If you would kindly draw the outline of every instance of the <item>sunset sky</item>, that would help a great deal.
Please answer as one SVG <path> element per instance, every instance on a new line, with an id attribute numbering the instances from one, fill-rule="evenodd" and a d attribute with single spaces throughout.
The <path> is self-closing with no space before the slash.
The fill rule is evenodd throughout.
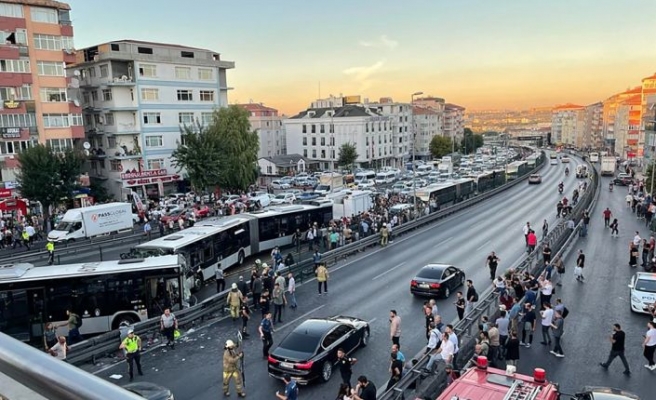
<path id="1" fill-rule="evenodd" d="M 388 95 L 399 101 L 409 101 L 411 93 L 418 91 L 441 97 L 470 109 L 493 108 L 525 108 L 569 102 L 587 104 L 604 99 L 617 92 L 639 84 L 641 79 L 656 73 L 656 0 L 650 0 L 460 0 L 454 1 L 432 0 L 335 0 L 324 2 L 313 0 L 251 0 L 247 1 L 193 0 L 186 1 L 124 0 L 70 0 L 76 47 L 80 48 L 112 40 L 133 39 L 180 44 L 209 49 L 221 53 L 223 59 L 236 62 L 236 68 L 228 72 L 228 84 L 235 88 L 229 95 L 229 102 L 262 102 L 290 115 L 306 108 L 312 100 L 320 96 L 360 94 L 372 100 Z"/>

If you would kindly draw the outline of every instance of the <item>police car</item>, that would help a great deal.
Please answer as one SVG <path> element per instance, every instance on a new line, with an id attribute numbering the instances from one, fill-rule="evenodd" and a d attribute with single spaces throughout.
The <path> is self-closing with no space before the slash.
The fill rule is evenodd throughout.
<path id="1" fill-rule="evenodd" d="M 630 305 L 631 311 L 638 313 L 650 313 L 650 307 L 656 303 L 656 273 L 644 272 L 637 272 L 633 277 L 628 287 L 630 288 Z"/>

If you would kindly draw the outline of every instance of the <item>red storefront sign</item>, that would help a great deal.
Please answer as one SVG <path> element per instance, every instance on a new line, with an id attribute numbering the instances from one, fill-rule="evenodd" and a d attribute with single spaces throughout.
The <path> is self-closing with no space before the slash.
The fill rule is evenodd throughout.
<path id="1" fill-rule="evenodd" d="M 166 175 L 168 176 L 148 178 L 134 179 L 127 180 L 124 184 L 126 186 L 147 185 L 150 184 L 157 184 L 161 182 L 165 182 L 176 181 L 180 179 L 180 175 Z"/>
<path id="2" fill-rule="evenodd" d="M 11 189 L 0 189 L 0 198 L 11 198 L 13 194 L 13 190 Z"/>
<path id="3" fill-rule="evenodd" d="M 148 170 L 139 172 L 135 171 L 130 172 L 130 171 L 121 174 L 121 180 L 131 180 L 147 178 L 159 177 L 167 175 L 167 169 L 158 169 L 156 170 Z"/>

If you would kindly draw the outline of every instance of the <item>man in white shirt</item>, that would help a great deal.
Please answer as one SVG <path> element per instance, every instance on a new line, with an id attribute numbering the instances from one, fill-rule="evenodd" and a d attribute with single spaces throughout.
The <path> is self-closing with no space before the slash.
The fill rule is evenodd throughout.
<path id="1" fill-rule="evenodd" d="M 636 231 L 636 234 L 633 239 L 633 245 L 635 246 L 639 246 L 642 240 L 642 238 L 640 236 L 638 231 Z"/>
<path id="2" fill-rule="evenodd" d="M 449 340 L 449 337 L 445 332 L 442 336 L 442 340 L 440 348 L 432 354 L 426 366 L 426 370 L 431 373 L 433 368 L 434 363 L 441 360 L 447 363 L 451 363 L 455 352 L 455 346 L 453 341 Z"/>
<path id="3" fill-rule="evenodd" d="M 292 309 L 296 309 L 297 308 L 297 304 L 295 296 L 295 280 L 292 272 L 288 272 L 288 281 L 287 292 L 289 293 L 288 300 Z"/>
<path id="4" fill-rule="evenodd" d="M 34 240 L 35 230 L 33 226 L 32 225 L 28 225 L 24 228 L 27 233 L 29 237 L 29 241 L 31 244 Z"/>
<path id="5" fill-rule="evenodd" d="M 542 340 L 541 344 L 546 345 L 550 345 L 551 343 L 550 329 L 553 319 L 553 311 L 552 307 L 550 303 L 543 303 L 544 310 L 540 311 L 541 319 L 541 323 L 543 342 Z"/>
<path id="6" fill-rule="evenodd" d="M 53 356 L 60 360 L 65 361 L 67 356 L 68 347 L 66 343 L 66 337 L 64 336 L 60 336 L 57 343 L 49 349 L 49 353 Z"/>
<path id="7" fill-rule="evenodd" d="M 523 228 L 523 233 L 525 237 L 526 243 L 527 247 L 528 245 L 528 235 L 531 229 L 530 224 L 530 222 L 527 222 L 525 226 Z"/>

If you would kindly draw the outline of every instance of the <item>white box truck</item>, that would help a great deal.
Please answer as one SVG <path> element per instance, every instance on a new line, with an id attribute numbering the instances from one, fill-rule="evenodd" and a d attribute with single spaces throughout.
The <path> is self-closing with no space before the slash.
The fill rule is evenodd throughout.
<path id="1" fill-rule="evenodd" d="M 124 203 L 116 202 L 88 207 L 73 209 L 67 211 L 60 222 L 56 226 L 48 235 L 48 239 L 57 242 L 66 242 L 90 238 L 117 232 L 132 230 L 134 222 L 131 203 Z"/>
<path id="2" fill-rule="evenodd" d="M 323 173 L 319 178 L 319 183 L 314 191 L 320 195 L 324 195 L 340 191 L 344 189 L 344 178 L 342 174 L 336 173 Z"/>
<path id="3" fill-rule="evenodd" d="M 607 156 L 603 156 L 601 159 L 601 165 L 600 174 L 603 176 L 613 176 L 615 172 L 616 168 L 616 159 L 613 157 Z"/>

